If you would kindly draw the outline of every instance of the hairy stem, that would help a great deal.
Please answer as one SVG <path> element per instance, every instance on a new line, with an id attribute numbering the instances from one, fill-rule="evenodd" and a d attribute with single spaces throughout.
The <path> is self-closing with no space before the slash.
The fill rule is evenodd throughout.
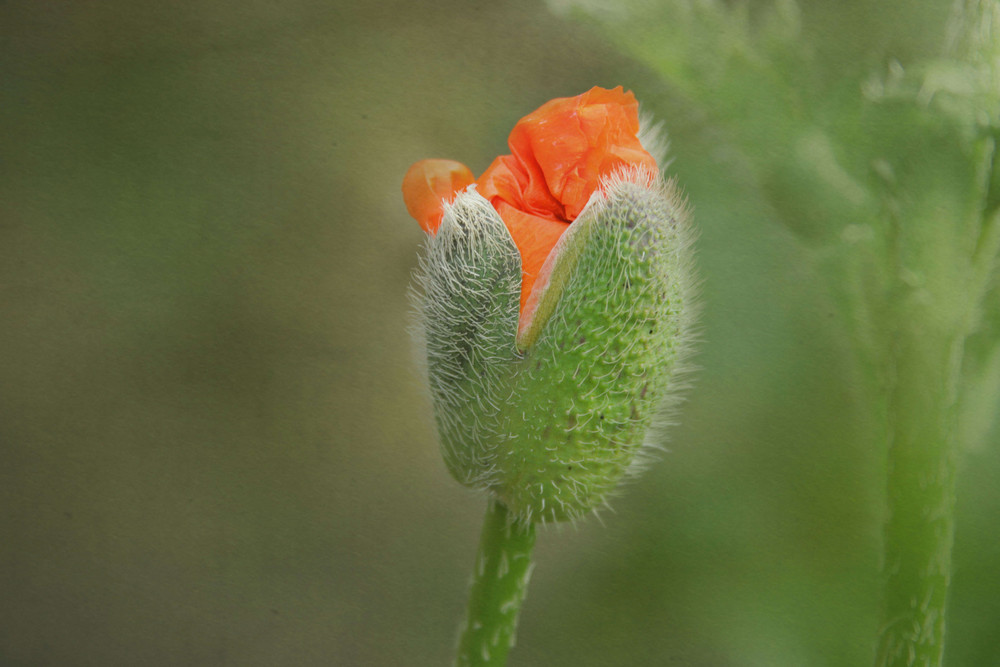
<path id="1" fill-rule="evenodd" d="M 531 553 L 535 540 L 534 524 L 517 522 L 504 504 L 491 498 L 485 517 L 471 587 L 466 619 L 462 627 L 457 656 L 455 662 L 456 667 L 501 666 L 505 664 L 508 651 L 515 644 L 515 634 L 520 607 L 525 596 L 532 568 Z"/>

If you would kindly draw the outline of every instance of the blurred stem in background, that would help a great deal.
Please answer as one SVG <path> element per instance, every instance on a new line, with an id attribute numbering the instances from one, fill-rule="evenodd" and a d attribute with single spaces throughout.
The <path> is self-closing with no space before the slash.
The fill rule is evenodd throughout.
<path id="1" fill-rule="evenodd" d="M 933 667 L 943 664 L 948 587 L 950 583 L 958 455 L 988 431 L 1000 399 L 1000 372 L 997 322 L 998 176 L 994 165 L 1000 103 L 1000 2 L 975 0 L 923 4 L 911 1 L 852 5 L 852 10 L 835 12 L 815 2 L 627 2 L 622 12 L 602 12 L 589 2 L 551 2 L 554 8 L 597 23 L 623 50 L 656 70 L 673 91 L 704 111 L 706 121 L 723 129 L 767 207 L 813 253 L 852 332 L 861 367 L 867 369 L 872 405 L 883 413 L 887 448 L 887 515 L 883 556 L 883 608 L 875 660 L 879 667 Z"/>
<path id="2" fill-rule="evenodd" d="M 462 625 L 455 667 L 483 667 L 504 665 L 509 651 L 514 644 L 518 615 L 527 590 L 532 568 L 531 554 L 535 541 L 535 528 L 533 523 L 518 522 L 510 513 L 504 504 L 494 499 L 490 499 L 483 526 L 470 592 L 466 619 Z"/>
<path id="3" fill-rule="evenodd" d="M 942 665 L 944 648 L 946 602 L 951 576 L 951 555 L 954 531 L 955 463 L 954 411 L 957 388 L 953 362 L 960 362 L 961 342 L 957 336 L 950 341 L 937 340 L 910 329 L 899 334 L 893 357 L 896 363 L 896 382 L 889 403 L 888 504 L 890 514 L 886 526 L 884 557 L 885 584 L 883 624 L 879 631 L 877 666 Z"/>

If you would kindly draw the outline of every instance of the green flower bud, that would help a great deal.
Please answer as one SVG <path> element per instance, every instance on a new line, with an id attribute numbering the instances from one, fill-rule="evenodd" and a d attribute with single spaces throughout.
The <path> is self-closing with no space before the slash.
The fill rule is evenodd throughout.
<path id="1" fill-rule="evenodd" d="M 426 345 L 428 375 L 445 463 L 458 482 L 495 494 L 522 522 L 570 520 L 605 503 L 608 495 L 646 460 L 644 449 L 653 428 L 677 394 L 677 376 L 690 349 L 693 312 L 692 236 L 686 207 L 675 185 L 647 168 L 629 168 L 607 178 L 552 251 L 518 331 L 521 258 L 506 225 L 490 203 L 470 187 L 446 207 L 438 234 L 429 237 L 418 275 L 420 329 Z"/>

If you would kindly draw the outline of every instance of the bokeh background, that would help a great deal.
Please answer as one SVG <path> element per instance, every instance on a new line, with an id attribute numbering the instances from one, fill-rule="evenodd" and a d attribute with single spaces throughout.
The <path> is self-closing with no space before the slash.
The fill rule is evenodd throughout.
<path id="1" fill-rule="evenodd" d="M 618 47 L 592 22 L 539 3 L 246 1 L 114 2 L 0 3 L 0 619 L 0 665 L 443 665 L 450 659 L 485 502 L 451 481 L 440 458 L 409 335 L 408 287 L 423 234 L 403 208 L 398 186 L 409 163 L 425 157 L 458 158 L 478 173 L 500 152 L 512 123 L 550 98 L 577 94 L 594 85 L 625 85 L 666 125 L 676 174 L 695 210 L 703 308 L 699 370 L 661 460 L 596 519 L 543 530 L 512 665 L 848 666 L 870 664 L 877 627 L 885 446 L 880 418 L 815 250 L 779 221 L 713 115 Z M 995 428 L 987 446 L 962 454 L 948 664 L 1000 665 L 1000 455 Z M 807 15 L 849 46 L 842 56 L 851 64 L 884 26 L 838 19 L 869 3 L 845 1 Z M 912 18 L 917 49 L 935 16 Z"/>

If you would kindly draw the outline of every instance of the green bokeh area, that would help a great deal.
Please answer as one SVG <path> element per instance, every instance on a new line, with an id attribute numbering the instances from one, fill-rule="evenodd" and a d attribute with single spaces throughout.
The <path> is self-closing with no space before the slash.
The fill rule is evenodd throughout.
<path id="1" fill-rule="evenodd" d="M 550 98 L 621 84 L 634 90 L 671 134 L 672 167 L 694 209 L 703 310 L 697 374 L 661 460 L 596 519 L 538 531 L 537 563 L 510 665 L 852 666 L 871 663 L 878 621 L 885 452 L 881 422 L 816 249 L 776 221 L 773 209 L 710 113 L 615 47 L 591 26 L 533 3 L 184 2 L 6 3 L 0 6 L 0 605 L 0 665 L 443 665 L 450 659 L 486 502 L 452 482 L 441 461 L 410 335 L 407 291 L 423 233 L 407 215 L 398 188 L 408 164 L 425 157 L 454 157 L 480 173 L 499 152 L 514 121 Z M 962 454 L 948 653 L 953 666 L 1000 665 L 1000 452 L 995 426 L 985 445 Z M 830 5 L 819 16 L 850 39 L 841 57 L 862 68 L 859 28 Z"/>

